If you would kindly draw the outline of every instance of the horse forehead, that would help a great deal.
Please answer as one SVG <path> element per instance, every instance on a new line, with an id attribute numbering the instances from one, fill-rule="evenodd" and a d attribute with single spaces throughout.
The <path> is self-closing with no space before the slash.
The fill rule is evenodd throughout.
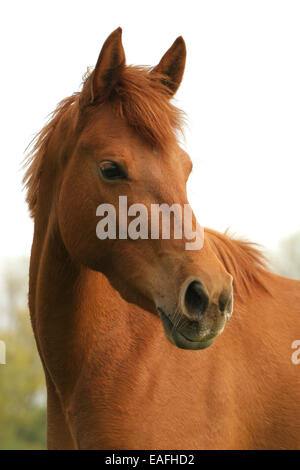
<path id="1" fill-rule="evenodd" d="M 117 119 L 94 119 L 85 126 L 81 134 L 80 140 L 84 143 L 100 147 L 108 143 L 113 144 L 119 142 L 125 142 L 129 145 L 132 140 L 133 140 L 134 136 L 132 131 L 129 127 L 123 120 Z"/>
<path id="2" fill-rule="evenodd" d="M 170 165 L 178 158 L 176 150 L 173 147 L 166 151 L 162 151 L 153 147 L 140 136 L 136 130 L 116 125 L 112 127 L 100 124 L 94 125 L 84 130 L 80 138 L 78 148 L 86 153 L 93 153 L 95 157 L 108 154 L 122 157 L 129 161 L 135 162 L 137 165 L 141 165 L 149 168 L 149 164 L 166 169 Z"/>
<path id="3" fill-rule="evenodd" d="M 115 154 L 123 157 L 127 160 L 133 162 L 137 165 L 141 165 L 141 168 L 146 168 L 149 172 L 151 167 L 165 171 L 169 167 L 170 171 L 173 166 L 179 165 L 181 160 L 181 150 L 178 146 L 176 140 L 170 144 L 169 148 L 162 150 L 158 147 L 154 147 L 145 140 L 134 127 L 128 125 L 125 119 L 121 119 L 109 110 L 100 110 L 93 115 L 83 130 L 80 139 L 80 147 L 92 149 L 96 155 L 108 153 Z"/>
<path id="4" fill-rule="evenodd" d="M 113 116 L 100 114 L 93 119 L 92 118 L 83 129 L 80 138 L 80 144 L 87 147 L 89 146 L 101 151 L 104 148 L 114 150 L 119 153 L 123 153 L 128 154 L 143 150 L 143 152 L 149 152 L 149 147 L 136 130 L 127 124 L 126 120 Z"/>

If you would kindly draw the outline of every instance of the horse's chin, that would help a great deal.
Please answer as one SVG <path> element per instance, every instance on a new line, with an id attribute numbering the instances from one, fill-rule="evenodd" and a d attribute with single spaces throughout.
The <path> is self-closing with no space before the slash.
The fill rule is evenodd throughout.
<path id="1" fill-rule="evenodd" d="M 203 340 L 191 340 L 187 338 L 181 333 L 176 329 L 175 329 L 173 324 L 167 315 L 159 308 L 158 309 L 159 313 L 164 329 L 167 338 L 171 343 L 179 348 L 189 350 L 198 350 L 205 349 L 212 345 L 214 341 L 214 337 L 209 339 Z"/>

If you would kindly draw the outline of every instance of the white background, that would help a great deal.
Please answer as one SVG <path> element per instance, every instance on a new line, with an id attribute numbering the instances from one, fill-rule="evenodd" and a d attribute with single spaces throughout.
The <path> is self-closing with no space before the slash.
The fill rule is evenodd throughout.
<path id="1" fill-rule="evenodd" d="M 123 41 L 128 63 L 155 65 L 179 34 L 185 38 L 188 52 L 186 70 L 182 85 L 176 97 L 177 105 L 188 113 L 189 127 L 186 133 L 186 147 L 194 162 L 194 171 L 189 184 L 189 198 L 201 224 L 223 231 L 228 227 L 237 234 L 273 249 L 280 238 L 300 229 L 299 207 L 300 145 L 300 2 L 286 0 L 190 1 L 89 1 L 31 1 L 2 1 L 0 14 L 1 54 L 1 130 L 0 185 L 1 197 L 0 263 L 7 257 L 30 254 L 32 227 L 21 188 L 22 171 L 20 167 L 25 148 L 34 134 L 44 125 L 47 114 L 54 109 L 58 101 L 78 90 L 86 67 L 95 63 L 104 40 L 118 26 L 123 27 Z"/>

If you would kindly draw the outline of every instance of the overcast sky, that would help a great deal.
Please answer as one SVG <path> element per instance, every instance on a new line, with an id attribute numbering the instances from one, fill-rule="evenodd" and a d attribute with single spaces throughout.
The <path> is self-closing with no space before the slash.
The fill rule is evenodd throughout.
<path id="1" fill-rule="evenodd" d="M 2 2 L 0 20 L 1 48 L 1 156 L 0 160 L 1 222 L 0 263 L 5 257 L 30 254 L 33 223 L 29 218 L 21 186 L 22 171 L 20 167 L 25 148 L 34 134 L 44 125 L 46 116 L 54 109 L 58 101 L 78 90 L 86 67 L 94 65 L 104 40 L 118 26 L 123 27 L 123 41 L 128 64 L 156 64 L 178 35 L 182 35 L 186 42 L 188 55 L 184 79 L 176 98 L 177 105 L 187 112 L 189 127 L 186 133 L 186 147 L 194 163 L 194 170 L 188 188 L 189 198 L 201 224 L 223 231 L 228 227 L 237 234 L 271 248 L 275 247 L 279 239 L 300 229 L 299 205 L 300 149 L 300 1 L 254 1 L 216 1 L 141 1 L 20 1 Z"/>

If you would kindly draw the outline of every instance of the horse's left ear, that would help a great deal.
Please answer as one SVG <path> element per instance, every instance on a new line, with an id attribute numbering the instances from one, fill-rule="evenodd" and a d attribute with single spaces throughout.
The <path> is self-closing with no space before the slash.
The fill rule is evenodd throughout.
<path id="1" fill-rule="evenodd" d="M 106 40 L 102 48 L 96 65 L 94 70 L 90 76 L 81 94 L 80 103 L 83 108 L 87 104 L 91 104 L 96 101 L 104 101 L 108 96 L 117 82 L 125 64 L 125 55 L 121 40 L 122 30 L 120 27 L 113 31 Z"/>
<path id="2" fill-rule="evenodd" d="M 168 51 L 164 55 L 159 63 L 152 71 L 165 75 L 166 78 L 162 79 L 163 84 L 169 88 L 171 95 L 175 94 L 181 82 L 183 75 L 185 66 L 186 56 L 186 48 L 185 43 L 182 37 L 180 35 L 175 41 Z"/>

